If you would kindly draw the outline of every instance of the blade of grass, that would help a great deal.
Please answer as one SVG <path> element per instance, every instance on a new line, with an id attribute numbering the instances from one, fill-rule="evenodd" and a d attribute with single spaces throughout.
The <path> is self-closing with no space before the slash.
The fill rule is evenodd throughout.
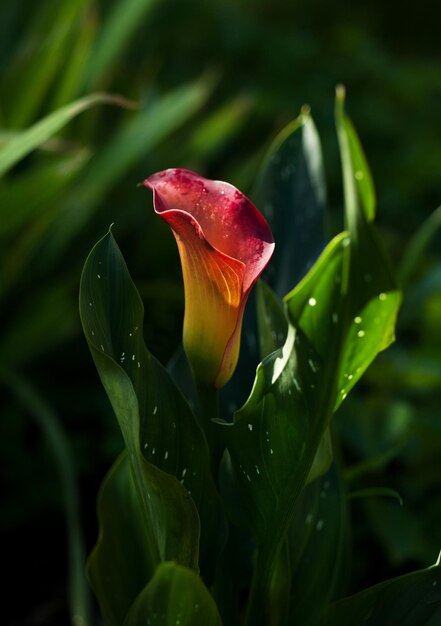
<path id="1" fill-rule="evenodd" d="M 136 29 L 142 26 L 147 14 L 153 9 L 158 0 L 125 0 L 125 2 L 118 2 L 114 4 L 113 10 L 107 19 L 100 27 L 100 37 L 88 64 L 88 70 L 85 79 L 86 89 L 101 84 L 113 63 L 120 55 L 125 46 L 130 42 Z"/>
<path id="2" fill-rule="evenodd" d="M 101 93 L 96 93 L 77 100 L 67 105 L 48 115 L 38 122 L 18 135 L 14 137 L 0 148 L 0 176 L 4 174 L 10 169 L 19 161 L 55 134 L 77 115 L 91 107 L 100 104 L 110 104 L 129 107 L 134 105 L 120 96 Z"/>
<path id="3" fill-rule="evenodd" d="M 79 16 L 88 0 L 65 0 L 61 2 L 49 0 L 42 4 L 34 5 L 38 7 L 29 23 L 30 28 L 25 32 L 23 43 L 24 53 L 19 60 L 17 69 L 13 67 L 9 75 L 8 90 L 13 105 L 10 109 L 8 117 L 8 125 L 18 128 L 23 128 L 35 119 L 38 115 L 38 111 L 58 73 L 61 73 L 66 59 L 69 55 L 69 47 L 76 29 Z"/>
<path id="4" fill-rule="evenodd" d="M 89 7 L 83 14 L 78 24 L 75 34 L 75 39 L 65 61 L 63 72 L 58 81 L 55 97 L 53 101 L 52 109 L 56 109 L 65 105 L 80 95 L 81 89 L 84 82 L 84 75 L 90 59 L 92 58 L 91 51 L 97 36 L 98 24 L 96 13 L 93 7 Z"/>

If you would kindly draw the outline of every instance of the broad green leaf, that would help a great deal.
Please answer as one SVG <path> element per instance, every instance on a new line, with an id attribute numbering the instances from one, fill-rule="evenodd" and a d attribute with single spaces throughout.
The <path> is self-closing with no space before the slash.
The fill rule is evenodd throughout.
<path id="1" fill-rule="evenodd" d="M 343 267 L 344 260 L 348 253 L 347 249 L 350 241 L 347 233 L 343 232 L 338 235 L 329 243 L 307 275 L 300 282 L 284 299 L 289 317 L 294 324 L 299 325 L 325 360 L 329 357 L 329 351 L 342 321 L 342 289 Z"/>
<path id="2" fill-rule="evenodd" d="M 234 424 L 225 428 L 225 438 L 249 520 L 259 546 L 246 624 L 265 622 L 264 598 L 268 596 L 274 559 L 281 546 L 292 517 L 297 499 L 308 478 L 325 468 L 330 456 L 325 436 L 332 411 L 346 396 L 348 390 L 379 352 L 390 343 L 400 298 L 386 257 L 360 203 L 356 186 L 349 140 L 343 123 L 342 103 L 337 101 L 337 124 L 342 156 L 347 232 L 342 233 L 331 242 L 305 278 L 285 299 L 290 322 L 286 342 L 282 348 L 268 356 L 258 367 L 254 386 L 249 399 L 235 417 Z M 361 350 L 357 342 L 366 339 Z"/>
<path id="3" fill-rule="evenodd" d="M 353 147 L 354 141 L 351 124 L 344 112 L 344 92 L 338 89 L 336 99 L 336 123 L 341 155 L 345 198 L 345 218 L 350 240 L 347 290 L 343 308 L 344 322 L 347 326 L 341 361 L 338 405 L 379 352 L 389 346 L 395 340 L 394 330 L 399 307 L 401 302 L 401 294 L 396 287 L 396 282 L 390 267 L 389 260 L 376 233 L 374 225 L 369 223 L 373 216 L 365 197 L 358 187 L 356 178 L 357 154 Z M 342 284 L 344 289 L 347 277 L 342 275 Z"/>
<path id="4" fill-rule="evenodd" d="M 257 302 L 258 334 L 260 345 L 261 358 L 265 358 L 269 354 L 282 346 L 286 339 L 288 328 L 288 323 L 281 304 L 275 295 L 269 287 L 264 281 L 260 280 L 257 286 Z M 308 483 L 327 471 L 332 461 L 332 445 L 329 430 L 327 428 L 318 447 L 308 478 Z"/>
<path id="5" fill-rule="evenodd" d="M 97 543 L 89 557 L 88 566 L 88 574 L 99 602 L 101 611 L 107 626 L 122 626 L 129 609 L 138 595 L 154 574 L 155 566 L 150 554 L 145 531 L 145 524 L 127 454 L 123 453 L 112 466 L 102 483 L 98 497 L 98 506 L 99 534 Z"/>
<path id="6" fill-rule="evenodd" d="M 315 443 L 314 438 L 317 430 L 322 431 L 320 408 L 316 389 L 320 379 L 320 364 L 317 356 L 306 339 L 291 326 L 284 346 L 264 359 L 257 369 L 254 387 L 245 405 L 235 413 L 234 425 L 223 425 L 223 432 L 242 494 L 244 499 L 243 504 L 248 510 L 251 527 L 260 542 L 280 540 L 279 534 L 303 485 L 312 460 L 310 456 Z"/>
<path id="7" fill-rule="evenodd" d="M 394 339 L 394 328 L 402 294 L 397 291 L 387 257 L 384 252 L 373 226 L 369 222 L 355 183 L 353 156 L 342 103 L 337 99 L 337 124 L 341 149 L 345 190 L 345 214 L 348 231 L 340 234 L 330 242 L 315 265 L 300 283 L 284 298 L 291 321 L 302 329 L 326 363 L 334 380 L 335 408 L 337 408 L 379 352 L 387 348 Z"/>
<path id="8" fill-rule="evenodd" d="M 284 129 L 275 140 L 270 148 L 253 194 L 253 199 L 270 224 L 277 244 L 269 269 L 264 276 L 279 297 L 283 297 L 313 264 L 324 245 L 324 219 L 326 196 L 320 142 L 315 126 L 309 113 L 306 109 L 298 118 Z"/>
<path id="9" fill-rule="evenodd" d="M 275 291 L 278 297 L 283 297 L 310 267 L 324 246 L 325 200 L 325 186 L 319 137 L 309 112 L 305 109 L 303 113 L 282 131 L 270 147 L 260 171 L 252 196 L 255 203 L 270 223 L 277 245 L 269 267 L 265 273 L 265 278 Z M 250 301 L 244 321 L 244 340 L 236 375 L 224 393 L 228 398 L 228 405 L 238 407 L 245 401 L 243 390 L 249 388 L 252 383 L 251 375 L 258 361 L 257 344 L 267 355 L 273 343 L 274 348 L 282 345 L 285 337 L 276 330 L 279 337 L 276 342 L 269 337 L 269 345 L 262 345 L 266 338 L 256 331 L 256 323 L 250 311 L 252 307 Z M 250 170 L 255 170 L 261 160 L 257 161 Z"/>
<path id="10" fill-rule="evenodd" d="M 140 626 L 144 625 L 157 626 L 223 626 L 215 603 L 213 599 L 199 577 L 192 571 L 175 563 L 162 563 L 157 569 L 153 578 L 138 597 L 129 612 L 123 626 Z"/>
<path id="11" fill-rule="evenodd" d="M 50 138 L 76 116 L 89 108 L 98 104 L 109 104 L 124 105 L 128 104 L 121 97 L 107 94 L 101 94 L 97 93 L 85 97 L 75 101 L 65 106 L 50 114 L 0 147 L 0 177 L 15 165 L 15 164 Z"/>
<path id="12" fill-rule="evenodd" d="M 255 384 L 246 403 L 235 415 L 233 425 L 223 425 L 223 433 L 231 460 L 235 478 L 241 494 L 241 512 L 257 540 L 258 546 L 254 580 L 245 624 L 257 625 L 271 623 L 269 598 L 273 595 L 273 582 L 278 570 L 280 550 L 293 515 L 296 501 L 308 478 L 312 463 L 330 416 L 329 404 L 326 400 L 326 389 L 322 384 L 320 359 L 301 332 L 290 325 L 285 345 L 264 359 L 257 369 Z"/>
<path id="13" fill-rule="evenodd" d="M 363 302 L 363 295 L 369 297 L 371 290 L 369 286 L 367 295 L 363 284 L 354 287 L 357 292 L 348 288 L 348 296 L 343 291 L 346 271 L 345 266 L 349 261 L 350 238 L 346 233 L 341 233 L 330 242 L 311 271 L 285 299 L 289 316 L 293 323 L 300 326 L 323 358 L 338 375 L 335 404 L 337 408 L 374 359 L 378 352 L 388 347 L 394 339 L 394 328 L 401 297 L 399 291 L 380 292 L 354 313 L 354 305 L 349 294 L 354 294 L 354 301 Z M 341 345 L 334 344 L 341 333 Z M 335 349 L 334 358 L 329 358 L 330 352 Z M 336 368 L 335 364 L 340 360 L 340 366 Z"/>
<path id="14" fill-rule="evenodd" d="M 342 360 L 338 387 L 340 396 L 337 400 L 337 406 L 345 399 L 348 393 L 360 378 L 379 352 L 387 348 L 395 339 L 395 327 L 396 319 L 401 300 L 401 293 L 397 291 L 382 292 L 375 298 L 369 301 L 365 307 L 352 320 L 348 332 Z"/>
<path id="15" fill-rule="evenodd" d="M 145 347 L 143 336 L 143 306 L 115 240 L 110 232 L 94 247 L 88 258 L 82 276 L 80 295 L 80 310 L 85 333 L 100 375 L 119 422 L 134 471 L 139 492 L 147 511 L 148 524 L 155 538 L 161 560 L 174 559 L 191 567 L 198 556 L 199 523 L 195 504 L 201 520 L 201 548 L 200 565 L 203 575 L 210 578 L 215 562 L 214 556 L 224 541 L 224 525 L 218 496 L 211 473 L 207 442 L 187 403 L 172 381 L 167 372 Z M 160 501 L 151 504 L 152 489 Z"/>
<path id="16" fill-rule="evenodd" d="M 316 626 L 320 616 L 328 603 L 338 593 L 345 562 L 345 537 L 346 519 L 345 500 L 337 471 L 334 466 L 327 474 L 306 488 L 297 502 L 295 516 L 288 535 L 289 552 L 292 572 L 291 589 L 290 624 L 300 624 L 304 626 Z"/>
<path id="17" fill-rule="evenodd" d="M 288 323 L 281 303 L 269 287 L 263 280 L 259 280 L 256 287 L 256 304 L 257 312 L 258 338 L 260 346 L 260 355 L 261 359 L 266 358 L 269 354 L 283 345 L 286 340 L 288 329 Z"/>
<path id="18" fill-rule="evenodd" d="M 331 604 L 320 622 L 320 626 L 379 626 L 394 626 L 398 624 L 402 626 L 437 626 L 441 620 L 441 574 L 440 559 L 432 567 L 390 580 L 379 584 L 347 598 Z"/>

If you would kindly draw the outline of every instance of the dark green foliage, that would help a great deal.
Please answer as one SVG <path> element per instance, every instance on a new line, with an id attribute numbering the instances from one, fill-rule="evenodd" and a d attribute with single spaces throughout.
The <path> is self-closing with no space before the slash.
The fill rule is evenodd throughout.
<path id="1" fill-rule="evenodd" d="M 365 216 L 354 225 L 348 253 L 354 262 L 353 235 L 360 240 L 350 279 L 355 284 L 371 273 L 362 263 L 368 257 L 382 277 L 347 308 L 346 347 L 341 361 L 332 438 L 326 427 L 307 479 L 329 467 L 333 446 L 340 493 L 374 493 L 378 487 L 401 494 L 404 506 L 388 498 L 368 497 L 350 500 L 357 524 L 353 575 L 344 592 L 354 593 L 364 586 L 433 562 L 441 542 L 441 508 L 439 490 L 441 431 L 439 422 L 441 282 L 439 210 L 431 213 L 439 203 L 440 121 L 438 102 L 441 93 L 438 26 L 431 3 L 401 5 L 398 25 L 395 6 L 377 2 L 348 8 L 341 4 L 231 1 L 130 0 L 109 2 L 84 0 L 0 3 L 0 166 L 0 322 L 2 473 L 4 480 L 1 527 L 7 534 L 5 561 L 12 589 L 26 588 L 26 601 L 5 604 L 5 623 L 32 622 L 42 611 L 48 624 L 67 623 L 66 599 L 69 594 L 70 613 L 92 623 L 87 611 L 88 584 L 81 575 L 81 521 L 89 548 L 95 540 L 94 499 L 99 481 L 121 449 L 121 439 L 90 362 L 77 311 L 77 295 L 82 263 L 92 244 L 115 222 L 118 240 L 133 272 L 146 310 L 144 335 L 151 351 L 165 364 L 179 342 L 183 303 L 179 268 L 171 236 L 149 213 L 150 205 L 136 184 L 152 172 L 168 166 L 186 166 L 240 186 L 269 218 L 278 240 L 274 266 L 264 277 L 280 298 L 293 289 L 287 312 L 320 356 L 326 354 L 326 339 L 333 334 L 332 314 L 342 294 L 339 289 L 323 291 L 341 271 L 343 235 L 326 248 L 313 273 L 306 273 L 330 237 L 341 230 L 340 176 L 330 102 L 337 81 L 348 85 L 350 110 L 365 145 L 378 191 L 377 195 L 351 125 L 344 120 L 354 167 L 355 183 Z M 242 340 L 242 368 L 225 391 L 224 416 L 227 420 L 249 394 L 260 347 L 262 359 L 285 344 L 288 321 L 278 299 L 263 284 L 259 296 L 259 333 L 248 324 Z M 287 600 L 300 582 L 313 589 L 294 564 L 311 562 L 304 545 L 319 549 L 320 532 L 333 528 L 333 512 L 343 513 L 345 496 L 316 534 L 305 535 L 293 554 L 284 544 L 272 582 L 292 576 L 292 587 L 272 596 L 271 610 L 286 615 Z M 397 330 L 398 342 L 368 368 L 358 386 L 351 390 L 376 352 L 390 344 L 399 296 L 371 223 L 378 194 L 381 237 L 405 289 Z M 310 106 L 273 143 L 272 155 L 281 143 L 291 171 L 276 168 L 255 185 L 267 143 L 307 102 Z M 325 555 L 323 573 L 332 578 L 325 600 L 343 596 L 338 571 L 340 559 L 335 538 L 335 553 Z M 247 540 L 234 576 L 242 584 L 251 567 L 252 539 Z M 59 422 L 54 441 L 37 426 L 42 411 Z M 65 528 L 62 510 L 68 515 L 70 592 L 65 592 Z M 320 133 L 329 192 L 325 208 L 321 153 L 317 147 L 312 115 Z M 306 591 L 294 617 L 303 623 L 312 604 Z M 302 495 L 293 510 L 293 524 L 300 524 L 305 503 Z M 150 356 L 151 371 L 164 382 L 164 369 Z M 304 493 L 315 493 L 327 476 L 311 483 Z M 71 478 L 68 499 L 60 479 L 67 473 Z M 82 517 L 69 504 L 82 496 Z M 191 414 L 179 395 L 184 420 Z M 15 556 L 26 551 L 29 567 Z M 311 176 L 311 157 L 315 158 L 317 176 Z M 26 401 L 19 389 L 32 389 Z M 322 306 L 307 306 L 313 296 Z M 283 244 L 294 236 L 296 247 Z M 278 218 L 293 220 L 288 228 Z M 278 209 L 271 217 L 268 202 Z M 203 566 L 208 579 L 211 562 Z M 368 327 L 354 323 L 359 316 Z M 54 444 L 56 464 L 49 451 Z"/>

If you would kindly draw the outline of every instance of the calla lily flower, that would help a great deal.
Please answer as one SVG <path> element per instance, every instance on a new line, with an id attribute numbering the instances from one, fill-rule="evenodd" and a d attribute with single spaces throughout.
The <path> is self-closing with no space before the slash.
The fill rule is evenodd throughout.
<path id="1" fill-rule="evenodd" d="M 241 328 L 245 305 L 251 289 L 269 261 L 274 249 L 274 240 L 269 226 L 257 209 L 241 192 L 226 182 L 208 180 L 193 172 L 181 169 L 170 169 L 151 175 L 143 184 L 153 190 L 155 212 L 166 221 L 172 230 L 177 242 L 182 266 L 185 296 L 185 309 L 183 335 L 184 348 L 197 381 L 219 388 L 227 383 L 235 370 L 239 354 Z"/>

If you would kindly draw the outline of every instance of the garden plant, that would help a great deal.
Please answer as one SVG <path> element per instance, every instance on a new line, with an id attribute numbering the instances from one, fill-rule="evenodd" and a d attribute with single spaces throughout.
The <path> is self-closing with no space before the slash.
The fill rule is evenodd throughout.
<path id="1" fill-rule="evenodd" d="M 251 200 L 229 183 L 209 180 L 187 169 L 169 169 L 150 175 L 142 184 L 152 192 L 154 212 L 170 226 L 178 245 L 185 291 L 183 346 L 167 365 L 160 363 L 144 344 L 144 307 L 117 243 L 118 224 L 114 224 L 88 255 L 81 278 L 80 311 L 85 336 L 122 433 L 125 448 L 104 479 L 98 499 L 99 537 L 88 561 L 88 574 L 107 626 L 175 625 L 186 626 L 283 626 L 432 625 L 441 623 L 441 568 L 439 560 L 433 566 L 384 581 L 347 597 L 346 588 L 356 554 L 352 554 L 347 501 L 354 497 L 400 499 L 400 495 L 386 485 L 350 492 L 345 482 L 333 417 L 377 355 L 394 341 L 396 320 L 402 297 L 388 255 L 374 224 L 376 202 L 372 179 L 358 136 L 344 110 L 344 88 L 337 88 L 335 117 L 342 169 L 344 197 L 344 229 L 329 240 L 317 226 L 323 222 L 325 195 L 319 139 L 308 108 L 275 139 L 258 174 Z"/>
<path id="2" fill-rule="evenodd" d="M 1 623 L 7 626 L 93 626 L 154 621 L 237 624 L 439 624 L 439 566 L 432 567 L 441 546 L 441 209 L 439 205 L 441 61 L 439 26 L 430 3 L 400 5 L 399 22 L 395 5 L 374 0 L 368 4 L 233 0 L 18 0 L 0 3 L 0 445 L 2 564 L 6 573 Z M 339 81 L 348 87 L 347 111 L 356 122 L 373 177 L 338 93 L 336 135 L 331 97 Z M 186 178 L 187 201 L 175 194 L 178 176 Z M 81 317 L 77 298 L 84 262 L 97 239 L 82 280 Z"/>

